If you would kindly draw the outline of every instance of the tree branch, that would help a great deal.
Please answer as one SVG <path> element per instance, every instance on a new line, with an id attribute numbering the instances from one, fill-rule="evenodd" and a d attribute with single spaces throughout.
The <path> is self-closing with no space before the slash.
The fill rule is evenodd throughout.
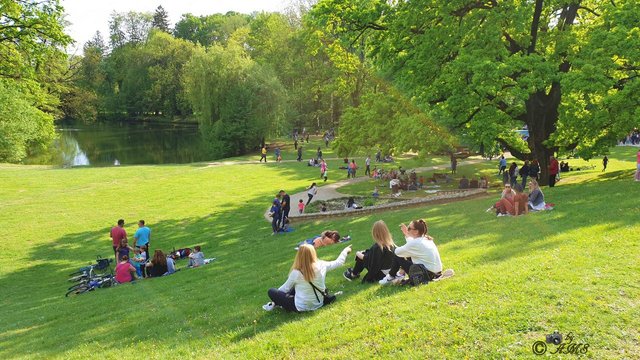
<path id="1" fill-rule="evenodd" d="M 474 110 L 467 118 L 466 120 L 454 126 L 453 125 L 453 129 L 458 129 L 462 127 L 464 125 L 472 121 L 476 114 L 477 114 L 481 111 L 482 107 L 480 106 Z"/>
<path id="2" fill-rule="evenodd" d="M 511 155 L 512 155 L 521 160 L 533 160 L 533 154 L 531 153 L 525 153 L 521 151 L 520 151 L 515 148 L 505 140 L 499 137 L 496 137 L 495 140 L 499 143 L 511 153 Z"/>
<path id="3" fill-rule="evenodd" d="M 543 4 L 543 0 L 536 0 L 535 8 L 534 13 L 533 19 L 531 24 L 531 28 L 530 32 L 531 40 L 527 53 L 530 54 L 534 53 L 536 48 L 537 40 L 538 29 L 539 27 Z"/>
<path id="4" fill-rule="evenodd" d="M 598 17 L 602 16 L 601 15 L 595 11 L 585 6 L 579 6 L 578 9 L 586 10 L 588 12 Z"/>
<path id="5" fill-rule="evenodd" d="M 503 35 L 509 44 L 509 46 L 507 46 L 507 48 L 511 54 L 515 54 L 521 51 L 522 47 L 505 31 L 503 31 Z"/>

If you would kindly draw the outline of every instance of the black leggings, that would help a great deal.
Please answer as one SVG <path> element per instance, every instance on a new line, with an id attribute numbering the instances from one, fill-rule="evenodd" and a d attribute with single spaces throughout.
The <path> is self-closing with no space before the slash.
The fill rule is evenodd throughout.
<path id="1" fill-rule="evenodd" d="M 406 272 L 404 273 L 408 273 L 410 267 L 413 263 L 411 259 L 412 258 L 407 258 L 399 257 L 394 255 L 392 266 L 389 272 L 389 275 L 393 277 L 397 275 L 398 270 L 401 268 Z"/>
<path id="2" fill-rule="evenodd" d="M 306 205 L 310 205 L 309 204 L 314 196 L 315 195 L 309 194 L 308 195 L 308 202 L 307 200 Z"/>
<path id="3" fill-rule="evenodd" d="M 296 309 L 294 298 L 295 300 L 295 290 L 293 289 L 287 293 L 274 288 L 268 289 L 268 295 L 274 304 L 283 308 L 287 311 L 298 312 L 297 307 Z"/>

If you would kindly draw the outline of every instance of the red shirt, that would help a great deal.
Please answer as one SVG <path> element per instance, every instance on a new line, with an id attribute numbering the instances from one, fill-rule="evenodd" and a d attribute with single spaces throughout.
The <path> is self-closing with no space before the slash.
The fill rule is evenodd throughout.
<path id="1" fill-rule="evenodd" d="M 558 160 L 554 159 L 550 161 L 549 168 L 549 173 L 550 175 L 554 175 L 558 174 L 559 166 Z"/>
<path id="2" fill-rule="evenodd" d="M 115 278 L 119 283 L 123 283 L 130 282 L 132 281 L 132 277 L 131 272 L 135 272 L 136 271 L 134 267 L 129 263 L 128 262 L 126 263 L 118 263 L 118 265 L 116 265 L 115 272 L 116 273 Z"/>
<path id="3" fill-rule="evenodd" d="M 110 236 L 112 238 L 113 242 L 113 246 L 119 246 L 122 239 L 127 237 L 126 231 L 123 227 L 116 226 L 111 229 Z"/>

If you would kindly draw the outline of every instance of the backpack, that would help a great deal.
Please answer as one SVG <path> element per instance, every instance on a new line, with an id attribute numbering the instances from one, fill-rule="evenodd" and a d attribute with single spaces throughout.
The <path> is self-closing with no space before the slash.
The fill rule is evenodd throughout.
<path id="1" fill-rule="evenodd" d="M 412 264 L 409 269 L 409 276 L 408 283 L 412 286 L 416 286 L 422 284 L 426 284 L 434 278 L 433 273 L 427 270 L 423 264 Z"/>

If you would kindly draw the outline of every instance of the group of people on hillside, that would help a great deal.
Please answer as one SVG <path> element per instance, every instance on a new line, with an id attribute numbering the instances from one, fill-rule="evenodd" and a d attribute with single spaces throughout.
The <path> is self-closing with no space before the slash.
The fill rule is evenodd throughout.
<path id="1" fill-rule="evenodd" d="M 378 282 L 383 285 L 390 284 L 402 284 L 408 282 L 406 278 L 409 273 L 420 272 L 424 275 L 427 282 L 441 277 L 443 268 L 439 252 L 433 238 L 429 236 L 426 222 L 421 219 L 411 221 L 408 226 L 402 223 L 401 230 L 406 240 L 406 245 L 397 247 L 387 226 L 382 220 L 375 222 L 372 228 L 372 235 L 374 243 L 369 249 L 356 252 L 354 268 L 348 268 L 343 274 L 344 278 L 350 281 L 358 279 L 366 269 L 362 282 Z M 313 311 L 323 306 L 326 289 L 325 281 L 327 272 L 340 267 L 346 262 L 347 256 L 352 250 L 351 245 L 347 246 L 334 261 L 319 260 L 313 244 L 303 243 L 299 247 L 287 279 L 279 288 L 272 288 L 268 290 L 267 294 L 271 301 L 262 306 L 264 310 L 270 311 L 278 307 L 293 312 Z"/>
<path id="2" fill-rule="evenodd" d="M 172 253 L 166 254 L 160 249 L 155 249 L 153 257 L 149 258 L 149 250 L 151 235 L 151 229 L 146 225 L 144 220 L 139 220 L 138 224 L 138 228 L 134 234 L 134 247 L 129 246 L 127 234 L 124 228 L 125 223 L 124 219 L 119 219 L 116 226 L 112 227 L 110 234 L 116 261 L 115 274 L 115 279 L 120 283 L 130 282 L 137 279 L 151 277 L 158 277 L 176 272 L 175 261 L 177 255 Z M 200 246 L 194 246 L 195 251 L 188 254 L 189 262 L 188 267 L 197 267 L 205 264 L 205 258 Z"/>
<path id="3" fill-rule="evenodd" d="M 529 194 L 523 193 L 523 189 L 519 183 L 512 187 L 510 183 L 504 184 L 504 188 L 501 194 L 501 198 L 486 211 L 495 211 L 497 216 L 516 216 L 526 214 L 531 210 L 534 211 L 538 211 L 545 210 L 546 206 L 543 193 L 541 190 L 537 181 L 533 179 L 529 181 Z"/>

